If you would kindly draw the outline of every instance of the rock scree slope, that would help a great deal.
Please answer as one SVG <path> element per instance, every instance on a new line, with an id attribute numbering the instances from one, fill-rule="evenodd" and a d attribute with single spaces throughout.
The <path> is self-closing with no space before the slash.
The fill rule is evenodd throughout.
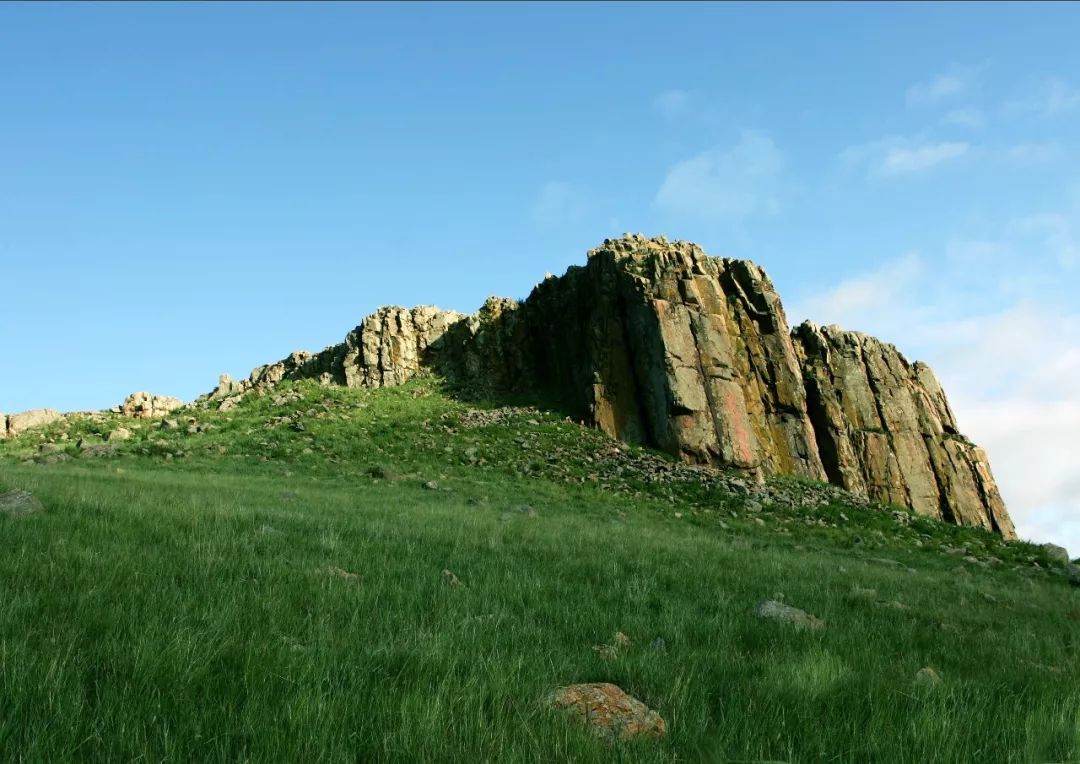
<path id="1" fill-rule="evenodd" d="M 742 469 L 759 477 L 788 475 L 832 482 L 855 494 L 910 507 L 918 513 L 960 525 L 981 527 L 1015 539 L 1015 532 L 983 451 L 962 436 L 941 386 L 925 363 L 909 363 L 894 346 L 859 333 L 805 323 L 790 331 L 779 295 L 763 270 L 750 261 L 708 256 L 697 244 L 630 234 L 589 251 L 586 265 L 572 267 L 561 277 L 547 276 L 523 302 L 492 297 L 472 316 L 430 307 L 384 307 L 367 317 L 340 343 L 317 353 L 295 352 L 283 360 L 256 368 L 247 380 L 235 381 L 225 376 L 204 399 L 227 409 L 247 390 L 271 388 L 283 380 L 316 379 L 325 384 L 380 387 L 401 384 L 422 371 L 434 371 L 459 388 L 474 394 L 505 392 L 542 395 L 561 404 L 569 414 L 617 438 L 661 449 L 687 462 Z"/>

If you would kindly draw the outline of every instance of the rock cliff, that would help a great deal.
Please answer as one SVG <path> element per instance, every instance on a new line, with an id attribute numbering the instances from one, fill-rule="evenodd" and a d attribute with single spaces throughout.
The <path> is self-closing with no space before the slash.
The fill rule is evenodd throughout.
<path id="1" fill-rule="evenodd" d="M 434 370 L 465 393 L 514 392 L 539 396 L 617 438 L 662 449 L 687 462 L 737 468 L 762 477 L 781 474 L 830 481 L 858 495 L 899 504 L 952 523 L 984 527 L 1011 539 L 1016 536 L 982 450 L 963 438 L 941 388 L 928 366 L 909 363 L 894 347 L 858 333 L 807 323 L 790 332 L 781 301 L 766 274 L 750 261 L 710 257 L 695 244 L 637 235 L 609 241 L 588 253 L 587 265 L 570 268 L 562 277 L 547 277 L 523 302 L 491 297 L 476 314 L 466 316 L 429 307 L 383 308 L 363 320 L 341 343 L 316 354 L 300 353 L 253 371 L 249 379 L 236 383 L 225 376 L 208 398 L 224 405 L 249 389 L 266 389 L 285 379 L 317 379 L 326 384 L 378 387 L 403 383 L 423 369 Z"/>

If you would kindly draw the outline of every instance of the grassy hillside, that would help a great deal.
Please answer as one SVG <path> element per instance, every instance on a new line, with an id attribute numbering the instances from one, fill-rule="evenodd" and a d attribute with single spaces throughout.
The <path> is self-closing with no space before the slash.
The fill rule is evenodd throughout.
<path id="1" fill-rule="evenodd" d="M 367 391 L 286 385 L 228 411 L 190 409 L 176 413 L 176 429 L 107 416 L 66 421 L 0 445 L 0 489 L 31 489 L 47 511 L 18 518 L 0 514 L 0 761 L 538 761 L 1039 762 L 1080 760 L 1080 598 L 1038 548 L 912 516 L 895 508 L 855 506 L 829 487 L 785 481 L 760 489 L 624 447 L 547 411 L 469 406 L 447 397 L 431 379 L 392 389 Z M 664 715 L 670 734 L 658 740 L 610 744 L 543 706 L 545 694 L 563 684 L 604 681 L 617 684 Z M 825 619 L 826 629 L 806 632 L 755 617 L 754 606 L 764 598 L 781 599 Z M 95 458 L 91 447 L 121 425 L 133 434 Z M 937 686 L 917 686 L 914 674 L 929 665 L 943 677 Z M 615 632 L 627 634 L 631 644 L 613 648 Z"/>

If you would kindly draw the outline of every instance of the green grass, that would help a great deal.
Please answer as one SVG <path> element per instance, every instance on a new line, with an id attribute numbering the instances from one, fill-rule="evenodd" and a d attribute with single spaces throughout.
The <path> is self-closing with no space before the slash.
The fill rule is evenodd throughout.
<path id="1" fill-rule="evenodd" d="M 0 761 L 533 761 L 1044 762 L 1080 759 L 1080 592 L 1069 588 L 1036 548 L 918 518 L 899 524 L 890 512 L 837 504 L 748 512 L 744 500 L 689 480 L 650 483 L 603 456 L 611 441 L 548 413 L 517 411 L 495 426 L 463 427 L 467 406 L 445 397 L 430 380 L 390 390 L 358 391 L 298 385 L 300 400 L 281 406 L 254 395 L 229 413 L 193 412 L 210 430 L 195 434 L 145 424 L 112 458 L 23 465 L 40 440 L 97 438 L 119 420 L 88 421 L 59 424 L 0 446 L 0 488 L 27 488 L 39 496 L 48 511 L 25 517 L 0 516 Z M 610 745 L 543 707 L 542 698 L 557 685 L 613 681 L 664 715 L 670 734 L 662 740 Z M 828 621 L 823 632 L 800 632 L 754 617 L 756 602 L 779 595 Z M 612 659 L 594 651 L 618 630 L 633 640 Z M 938 687 L 916 688 L 912 677 L 929 664 L 944 678 Z M 401 479 L 373 479 L 370 467 L 383 466 Z M 442 570 L 458 575 L 464 586 L 447 586 Z M 269 419 L 307 412 L 267 429 Z"/>

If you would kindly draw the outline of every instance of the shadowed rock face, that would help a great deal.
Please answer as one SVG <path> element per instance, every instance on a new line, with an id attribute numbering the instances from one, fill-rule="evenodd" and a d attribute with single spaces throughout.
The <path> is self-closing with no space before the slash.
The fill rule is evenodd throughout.
<path id="1" fill-rule="evenodd" d="M 627 235 L 589 252 L 587 264 L 541 282 L 524 302 L 491 297 L 476 314 L 466 316 L 429 307 L 379 309 L 337 345 L 316 354 L 295 353 L 283 361 L 256 369 L 246 382 L 222 381 L 213 398 L 271 386 L 284 379 L 316 378 L 327 384 L 379 387 L 400 384 L 430 367 L 470 394 L 504 391 L 538 395 L 559 403 L 570 414 L 622 440 L 657 447 L 690 462 L 743 469 L 758 476 L 790 475 L 830 481 L 856 494 L 904 505 L 952 523 L 985 527 L 1012 539 L 1016 535 L 990 472 L 985 453 L 962 437 L 938 381 L 925 364 L 911 364 L 892 346 L 861 334 L 806 324 L 790 333 L 780 299 L 767 276 L 753 262 L 709 257 L 695 244 Z"/>

